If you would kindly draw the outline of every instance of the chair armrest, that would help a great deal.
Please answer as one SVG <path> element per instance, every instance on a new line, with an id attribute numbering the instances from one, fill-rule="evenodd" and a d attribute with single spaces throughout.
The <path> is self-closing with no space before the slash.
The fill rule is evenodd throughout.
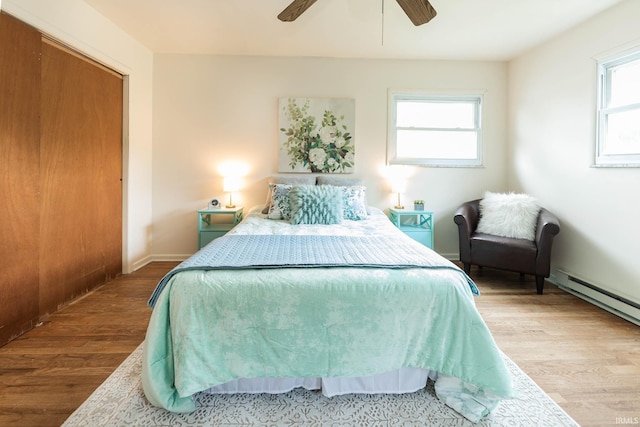
<path id="1" fill-rule="evenodd" d="M 470 237 L 477 227 L 480 215 L 479 208 L 480 199 L 475 200 L 463 203 L 455 212 L 454 217 L 454 221 L 458 226 L 459 241 L 460 261 L 465 262 L 470 262 L 471 257 L 470 248 Z"/>
<path id="2" fill-rule="evenodd" d="M 550 212 L 542 207 L 539 214 L 536 229 L 536 243 L 539 244 L 545 236 L 550 236 L 552 237 L 558 234 L 560 230 L 559 226 L 559 222 L 557 218 Z"/>
<path id="3" fill-rule="evenodd" d="M 559 233 L 560 229 L 558 219 L 550 212 L 542 207 L 539 215 L 537 224 L 536 233 L 537 258 L 536 263 L 536 273 L 548 277 L 550 270 L 550 264 L 551 250 L 554 237 Z"/>
<path id="4" fill-rule="evenodd" d="M 477 227 L 480 215 L 479 206 L 480 199 L 471 201 L 466 202 L 459 207 L 455 212 L 454 217 L 454 221 L 458 226 L 460 230 L 464 230 L 468 240 Z"/>

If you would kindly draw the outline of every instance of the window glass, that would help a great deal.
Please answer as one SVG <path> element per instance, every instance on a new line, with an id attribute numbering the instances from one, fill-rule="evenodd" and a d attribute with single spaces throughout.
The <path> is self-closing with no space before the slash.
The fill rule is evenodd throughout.
<path id="1" fill-rule="evenodd" d="M 608 103 L 608 107 L 616 107 L 636 103 L 640 103 L 640 59 L 629 63 L 609 69 L 609 77 L 608 79 L 611 83 L 610 98 Z"/>
<path id="2" fill-rule="evenodd" d="M 389 110 L 389 163 L 434 166 L 481 166 L 481 128 L 480 123 L 482 99 L 480 95 L 465 96 L 391 92 Z"/>
<path id="3" fill-rule="evenodd" d="M 474 117 L 475 104 L 462 102 L 433 102 L 416 100 L 414 101 L 399 101 L 397 104 L 397 127 L 420 127 L 443 128 L 475 128 Z"/>
<path id="4" fill-rule="evenodd" d="M 398 133 L 398 140 L 402 142 L 398 145 L 397 156 L 401 158 L 421 158 L 444 159 L 475 159 L 477 152 L 477 138 L 475 132 L 459 132 L 439 131 L 417 130 L 400 130 Z"/>
<path id="5" fill-rule="evenodd" d="M 640 154 L 640 109 L 608 114 L 606 117 L 606 135 L 604 139 L 603 153 L 609 155 Z"/>
<path id="6" fill-rule="evenodd" d="M 595 162 L 596 166 L 640 167 L 640 47 L 634 51 L 628 52 L 598 63 L 598 105 Z"/>

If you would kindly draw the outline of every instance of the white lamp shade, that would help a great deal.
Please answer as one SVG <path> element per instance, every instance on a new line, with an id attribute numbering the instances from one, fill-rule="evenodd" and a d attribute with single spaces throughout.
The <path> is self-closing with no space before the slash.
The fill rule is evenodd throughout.
<path id="1" fill-rule="evenodd" d="M 393 193 L 404 193 L 406 190 L 406 182 L 403 180 L 394 180 L 392 183 L 391 188 Z"/>
<path id="2" fill-rule="evenodd" d="M 223 181 L 223 191 L 227 192 L 231 192 L 238 191 L 240 188 L 240 179 L 236 177 L 225 177 Z"/>

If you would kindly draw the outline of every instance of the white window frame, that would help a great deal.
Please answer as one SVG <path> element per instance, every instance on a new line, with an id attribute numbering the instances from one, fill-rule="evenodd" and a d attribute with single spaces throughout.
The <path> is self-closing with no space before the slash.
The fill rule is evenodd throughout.
<path id="1" fill-rule="evenodd" d="M 599 167 L 640 167 L 640 153 L 612 154 L 608 154 L 604 152 L 605 140 L 607 132 L 607 119 L 609 114 L 613 114 L 628 111 L 640 110 L 640 102 L 610 108 L 607 104 L 610 97 L 611 83 L 609 71 L 614 68 L 626 64 L 640 60 L 640 46 L 636 47 L 600 60 L 598 60 L 597 71 L 597 104 L 595 157 L 594 166 Z"/>
<path id="2" fill-rule="evenodd" d="M 482 167 L 482 115 L 483 93 L 466 93 L 460 94 L 389 90 L 388 97 L 388 142 L 387 163 L 393 165 L 409 165 L 443 167 Z M 463 129 L 457 128 L 424 128 L 428 130 L 447 131 L 453 132 L 474 130 L 477 136 L 476 155 L 474 159 L 450 158 L 431 158 L 397 157 L 397 133 L 399 129 L 397 125 L 397 102 L 407 100 L 450 103 L 461 102 L 472 102 L 476 105 L 474 117 L 475 127 Z M 407 130 L 416 128 L 403 128 Z"/>

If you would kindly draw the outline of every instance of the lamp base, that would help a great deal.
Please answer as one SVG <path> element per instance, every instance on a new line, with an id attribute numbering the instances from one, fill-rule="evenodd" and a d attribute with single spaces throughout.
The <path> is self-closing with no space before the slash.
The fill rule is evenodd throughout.
<path id="1" fill-rule="evenodd" d="M 394 206 L 395 209 L 404 209 L 404 206 L 398 205 Z"/>
<path id="2" fill-rule="evenodd" d="M 229 208 L 235 208 L 236 206 L 232 204 L 228 204 L 230 205 L 227 205 L 224 207 Z"/>

